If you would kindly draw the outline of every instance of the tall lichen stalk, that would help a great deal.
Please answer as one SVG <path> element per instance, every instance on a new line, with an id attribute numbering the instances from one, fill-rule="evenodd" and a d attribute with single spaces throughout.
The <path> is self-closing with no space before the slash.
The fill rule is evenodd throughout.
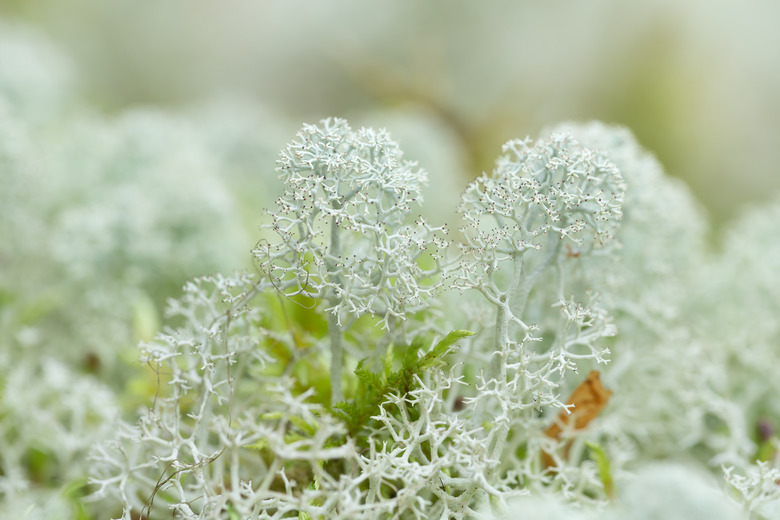
<path id="1" fill-rule="evenodd" d="M 608 246 L 622 216 L 621 203 L 625 187 L 617 168 L 604 157 L 585 149 L 567 135 L 553 135 L 549 140 L 508 142 L 492 175 L 483 175 L 469 186 L 462 197 L 460 212 L 467 224 L 464 228 L 465 242 L 461 247 L 463 259 L 455 286 L 463 291 L 476 289 L 495 310 L 495 333 L 481 349 L 493 350 L 493 359 L 488 374 L 479 380 L 479 394 L 471 399 L 475 407 L 489 395 L 497 402 L 499 411 L 486 438 L 490 459 L 502 461 L 510 431 L 519 424 L 521 430 L 534 423 L 534 410 L 547 406 L 564 407 L 556 390 L 568 370 L 578 370 L 575 360 L 584 357 L 596 362 L 604 362 L 605 349 L 595 346 L 598 339 L 615 334 L 614 327 L 589 309 L 578 315 L 569 314 L 555 330 L 543 330 L 526 318 L 526 308 L 532 293 L 544 277 L 550 278 L 550 285 L 558 290 L 540 297 L 549 304 L 555 304 L 563 309 L 576 305 L 569 293 L 579 280 L 561 264 L 567 247 L 575 248 L 582 254 Z M 556 337 L 547 347 L 537 349 L 544 331 Z M 585 357 L 573 352 L 572 346 L 583 343 L 591 350 Z M 497 464 L 488 471 L 488 479 L 501 470 L 501 465 Z M 473 486 L 466 493 L 474 493 L 480 486 Z"/>
<path id="2" fill-rule="evenodd" d="M 267 272 L 279 291 L 289 297 L 304 294 L 314 301 L 324 301 L 327 305 L 330 348 L 331 405 L 342 401 L 343 338 L 353 320 L 367 315 L 378 316 L 383 327 L 388 328 L 391 319 L 402 329 L 405 314 L 427 307 L 440 282 L 437 262 L 425 270 L 416 262 L 421 252 L 433 248 L 445 248 L 447 243 L 436 235 L 442 229 L 429 227 L 424 221 L 410 222 L 411 204 L 421 199 L 420 190 L 427 176 L 415 163 L 403 160 L 397 144 L 391 141 L 387 133 L 364 129 L 354 132 L 343 119 L 324 120 L 321 125 L 307 125 L 282 153 L 278 163 L 280 176 L 285 184 L 285 192 L 278 200 L 271 227 L 279 240 L 270 247 L 259 248 L 255 251 L 262 271 Z"/>

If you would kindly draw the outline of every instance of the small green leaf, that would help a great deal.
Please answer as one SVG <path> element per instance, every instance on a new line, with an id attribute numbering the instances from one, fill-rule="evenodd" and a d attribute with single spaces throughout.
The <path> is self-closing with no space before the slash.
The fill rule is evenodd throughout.
<path id="1" fill-rule="evenodd" d="M 286 433 L 283 438 L 286 444 L 292 444 L 300 441 L 304 441 L 308 438 L 304 436 L 297 433 Z"/>
<path id="2" fill-rule="evenodd" d="M 87 494 L 88 483 L 86 478 L 81 478 L 73 481 L 64 488 L 62 493 L 65 498 L 71 505 L 72 518 L 75 520 L 89 520 L 90 517 L 87 512 L 84 504 L 83 499 Z"/>
<path id="3" fill-rule="evenodd" d="M 291 416 L 290 421 L 297 427 L 305 433 L 310 436 L 314 436 L 317 431 L 317 426 L 315 423 L 314 425 L 309 423 L 302 418 L 298 416 Z"/>
<path id="4" fill-rule="evenodd" d="M 228 503 L 227 508 L 228 510 L 229 520 L 241 520 L 241 516 L 239 515 L 238 511 L 236 511 L 232 504 Z"/>
<path id="5" fill-rule="evenodd" d="M 472 336 L 477 333 L 471 331 L 465 330 L 454 330 L 437 343 L 433 350 L 436 351 L 441 349 L 445 349 L 449 347 L 462 338 Z"/>
<path id="6" fill-rule="evenodd" d="M 777 439 L 774 437 L 770 437 L 770 438 L 760 443 L 756 452 L 755 459 L 759 462 L 765 462 L 771 460 L 777 451 L 776 446 Z"/>
<path id="7" fill-rule="evenodd" d="M 451 332 L 436 344 L 431 351 L 421 358 L 419 365 L 421 369 L 425 369 L 430 368 L 444 364 L 443 357 L 448 354 L 452 345 L 462 338 L 475 335 L 475 333 L 467 330 L 456 330 Z"/>
<path id="8" fill-rule="evenodd" d="M 259 451 L 261 451 L 268 447 L 268 442 L 264 439 L 262 439 L 257 442 L 252 444 L 250 444 L 246 445 L 247 448 Z"/>
<path id="9" fill-rule="evenodd" d="M 599 475 L 606 493 L 608 497 L 612 498 L 614 493 L 614 485 L 611 470 L 610 463 L 604 449 L 599 444 L 590 441 L 586 441 L 586 446 L 590 449 L 591 456 L 596 463 L 599 471 Z"/>

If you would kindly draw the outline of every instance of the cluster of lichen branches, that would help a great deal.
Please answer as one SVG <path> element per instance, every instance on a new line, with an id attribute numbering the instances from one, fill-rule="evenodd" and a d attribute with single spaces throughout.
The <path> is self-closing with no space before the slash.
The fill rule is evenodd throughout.
<path id="1" fill-rule="evenodd" d="M 413 217 L 412 206 L 420 200 L 425 173 L 407 160 L 385 131 L 352 130 L 344 120 L 332 119 L 304 127 L 280 155 L 278 172 L 286 188 L 254 253 L 258 273 L 234 278 L 217 277 L 190 284 L 186 296 L 171 308 L 183 324 L 145 347 L 147 361 L 171 382 L 136 428 L 121 432 L 111 450 L 102 448 L 101 494 L 115 486 L 128 511 L 139 511 L 138 497 L 156 496 L 154 508 L 169 507 L 188 519 L 227 513 L 254 518 L 322 517 L 335 518 L 423 517 L 464 518 L 535 488 L 579 488 L 583 501 L 609 492 L 593 466 L 569 458 L 573 426 L 559 435 L 544 434 L 553 413 L 578 406 L 561 398 L 560 390 L 578 370 L 604 361 L 607 350 L 600 342 L 615 331 L 589 284 L 586 262 L 570 263 L 572 249 L 584 258 L 608 250 L 621 214 L 623 181 L 613 164 L 565 135 L 507 144 L 494 172 L 469 184 L 458 209 L 465 223 L 458 251 L 442 238 L 446 231 Z M 323 369 L 331 380 L 322 385 Z"/>

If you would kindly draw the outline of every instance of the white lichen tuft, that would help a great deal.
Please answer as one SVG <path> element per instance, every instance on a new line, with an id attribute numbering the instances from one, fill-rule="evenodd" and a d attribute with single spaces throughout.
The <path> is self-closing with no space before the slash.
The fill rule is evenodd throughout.
<path id="1" fill-rule="evenodd" d="M 303 294 L 312 298 L 323 298 L 341 327 L 349 319 L 368 314 L 381 316 L 383 325 L 388 328 L 392 319 L 404 319 L 407 309 L 427 305 L 437 284 L 425 283 L 434 273 L 421 267 L 418 260 L 424 254 L 437 258 L 439 249 L 447 246 L 424 221 L 410 222 L 412 205 L 420 202 L 420 190 L 427 176 L 415 163 L 404 161 L 402 151 L 386 132 L 365 128 L 355 132 L 342 119 L 327 119 L 316 125 L 306 125 L 283 151 L 278 162 L 278 170 L 285 185 L 284 194 L 278 199 L 276 210 L 271 212 L 278 242 L 270 244 L 261 243 L 255 251 L 261 268 L 286 295 Z"/>
<path id="2" fill-rule="evenodd" d="M 692 329 L 689 308 L 720 286 L 689 292 L 679 289 L 721 267 L 707 263 L 701 220 L 687 192 L 663 176 L 659 166 L 622 130 L 598 125 L 568 126 L 537 141 L 510 141 L 492 173 L 470 183 L 461 198 L 462 240 L 455 252 L 439 235 L 442 230 L 413 217 L 425 175 L 383 131 L 352 130 L 344 120 L 330 119 L 304 127 L 282 152 L 277 167 L 285 188 L 254 252 L 256 273 L 202 278 L 187 284 L 183 297 L 168 304 L 168 329 L 142 345 L 143 359 L 158 380 L 157 394 L 134 424 L 118 422 L 115 438 L 93 450 L 92 499 L 110 515 L 188 518 L 470 519 L 509 516 L 636 519 L 701 514 L 731 520 L 739 516 L 704 474 L 673 464 L 645 467 L 649 459 L 697 458 L 701 466 L 734 465 L 725 474 L 754 518 L 772 517 L 774 468 L 749 478 L 754 448 L 749 421 L 773 407 L 755 405 L 762 393 L 719 389 L 732 349 L 713 354 L 706 326 Z M 689 247 L 692 253 L 646 258 L 643 245 L 659 256 L 668 248 Z M 740 368 L 764 376 L 758 365 L 741 362 Z M 769 345 L 774 327 L 758 338 Z M 675 506 L 656 505 L 672 495 Z"/>

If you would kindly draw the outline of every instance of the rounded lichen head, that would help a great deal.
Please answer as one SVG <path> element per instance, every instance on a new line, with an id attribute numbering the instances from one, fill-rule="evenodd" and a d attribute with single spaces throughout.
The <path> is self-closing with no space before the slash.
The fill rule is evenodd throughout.
<path id="1" fill-rule="evenodd" d="M 420 189 L 426 180 L 426 173 L 414 162 L 404 160 L 402 151 L 386 131 L 364 128 L 354 132 L 344 119 L 324 119 L 318 125 L 305 125 L 281 153 L 277 169 L 285 185 L 284 193 L 277 201 L 271 226 L 278 239 L 276 243 L 260 243 L 254 252 L 263 270 L 285 294 L 304 294 L 315 299 L 325 298 L 341 322 L 348 314 L 357 317 L 364 313 L 403 317 L 406 306 L 422 304 L 429 294 L 430 282 L 418 259 L 427 252 L 434 256 L 447 243 L 435 236 L 436 230 L 421 220 L 410 222 L 412 204 L 421 201 Z"/>
<path id="2" fill-rule="evenodd" d="M 492 175 L 483 174 L 469 186 L 463 195 L 459 211 L 468 225 L 463 229 L 473 246 L 499 253 L 522 253 L 529 249 L 540 250 L 544 248 L 546 237 L 552 235 L 581 250 L 604 246 L 612 239 L 622 215 L 622 201 L 625 188 L 621 175 L 617 168 L 606 156 L 583 147 L 569 135 L 560 133 L 532 143 L 529 139 L 506 142 Z"/>

